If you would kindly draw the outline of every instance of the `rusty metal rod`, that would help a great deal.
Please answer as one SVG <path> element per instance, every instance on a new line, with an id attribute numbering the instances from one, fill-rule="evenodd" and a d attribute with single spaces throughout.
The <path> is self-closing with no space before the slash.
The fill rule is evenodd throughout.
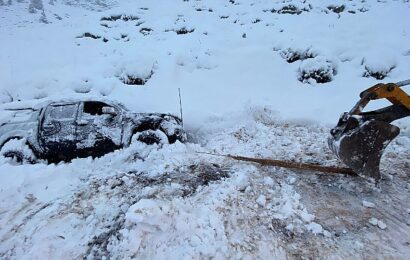
<path id="1" fill-rule="evenodd" d="M 395 83 L 395 84 L 401 87 L 402 86 L 410 85 L 410 79 L 406 80 L 405 80 Z"/>
<path id="2" fill-rule="evenodd" d="M 198 153 L 219 156 L 227 157 L 236 160 L 257 163 L 266 166 L 274 166 L 293 169 L 304 170 L 316 171 L 326 173 L 348 174 L 349 175 L 358 175 L 354 171 L 349 168 L 343 167 L 327 166 L 305 163 L 299 163 L 291 161 L 285 160 L 276 160 L 272 159 L 256 158 L 240 156 L 231 155 L 229 154 L 225 155 L 206 152 L 196 152 Z"/>

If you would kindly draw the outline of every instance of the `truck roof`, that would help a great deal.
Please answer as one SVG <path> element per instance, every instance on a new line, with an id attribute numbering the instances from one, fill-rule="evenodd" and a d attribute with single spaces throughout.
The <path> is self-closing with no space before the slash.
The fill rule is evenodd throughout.
<path id="1" fill-rule="evenodd" d="M 60 99 L 54 100 L 48 100 L 40 102 L 37 100 L 17 101 L 0 105 L 0 110 L 12 111 L 25 110 L 30 110 L 35 111 L 45 107 L 50 104 L 61 105 L 71 103 L 91 101 L 99 102 L 103 102 L 111 105 L 115 105 L 120 107 L 125 110 L 128 110 L 122 103 L 108 99 L 97 97 L 87 97 L 83 98 Z"/>

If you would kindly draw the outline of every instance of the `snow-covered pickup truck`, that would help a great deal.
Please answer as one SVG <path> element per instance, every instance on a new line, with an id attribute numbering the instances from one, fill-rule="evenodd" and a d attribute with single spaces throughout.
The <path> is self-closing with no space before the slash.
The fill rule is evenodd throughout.
<path id="1" fill-rule="evenodd" d="M 149 113 L 135 113 L 128 110 L 120 103 L 102 100 L 77 100 L 46 103 L 34 108 L 13 108 L 5 109 L 4 113 L 9 115 L 0 125 L 0 154 L 5 157 L 11 157 L 16 161 L 33 163 L 38 159 L 46 159 L 50 162 L 67 161 L 77 157 L 100 156 L 117 149 L 128 146 L 134 141 L 140 141 L 147 144 L 183 142 L 186 140 L 186 134 L 183 129 L 181 120 L 177 117 L 169 114 Z"/>

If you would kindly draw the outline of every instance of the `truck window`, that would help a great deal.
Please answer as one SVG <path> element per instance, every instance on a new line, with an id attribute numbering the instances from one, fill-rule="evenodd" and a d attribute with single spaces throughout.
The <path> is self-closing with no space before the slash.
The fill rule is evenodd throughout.
<path id="1" fill-rule="evenodd" d="M 68 118 L 72 119 L 75 118 L 77 110 L 77 104 L 71 104 L 69 105 L 52 105 L 48 108 L 49 114 L 48 114 L 50 118 L 55 119 L 61 119 Z"/>
<path id="2" fill-rule="evenodd" d="M 88 101 L 84 103 L 83 113 L 86 113 L 92 115 L 102 115 L 102 108 L 108 106 L 108 105 L 102 102 Z"/>

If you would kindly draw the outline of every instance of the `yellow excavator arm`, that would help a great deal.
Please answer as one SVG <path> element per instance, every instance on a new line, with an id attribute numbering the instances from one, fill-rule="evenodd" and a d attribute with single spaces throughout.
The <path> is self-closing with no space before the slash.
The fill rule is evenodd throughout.
<path id="1" fill-rule="evenodd" d="M 369 88 L 360 94 L 361 99 L 362 98 L 366 96 L 369 96 L 371 100 L 373 100 L 385 98 L 389 100 L 392 104 L 397 105 L 402 105 L 406 107 L 406 108 L 410 110 L 410 97 L 405 91 L 401 89 L 401 86 L 396 84 L 397 83 L 391 83 L 385 84 L 381 83 Z"/>
<path id="2" fill-rule="evenodd" d="M 410 80 L 406 80 L 398 83 L 377 84 L 360 93 L 360 99 L 352 109 L 342 115 L 336 127 L 331 130 L 331 135 L 328 140 L 330 149 L 348 166 L 358 174 L 366 177 L 370 177 L 378 184 L 381 178 L 379 167 L 381 157 L 384 150 L 391 141 L 400 133 L 400 128 L 389 123 L 395 120 L 410 116 L 410 97 L 401 87 L 406 85 L 410 85 Z M 371 100 L 383 99 L 384 98 L 390 101 L 393 105 L 376 110 L 367 112 L 363 112 L 364 109 Z"/>

